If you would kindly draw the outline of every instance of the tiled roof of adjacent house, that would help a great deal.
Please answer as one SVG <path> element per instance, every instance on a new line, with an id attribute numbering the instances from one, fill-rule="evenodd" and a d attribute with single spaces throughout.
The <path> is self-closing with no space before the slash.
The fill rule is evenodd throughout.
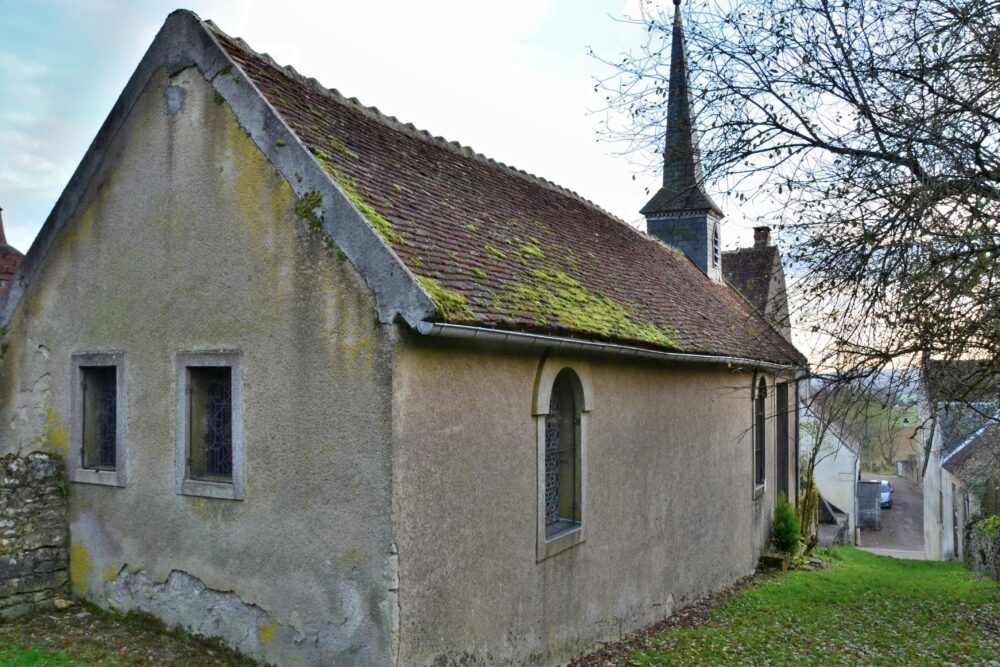
<path id="1" fill-rule="evenodd" d="M 686 256 L 643 234 L 572 192 L 402 123 L 306 79 L 207 24 L 233 59 L 433 298 L 442 322 L 605 340 L 668 350 L 749 358 L 783 364 L 805 365 L 805 358 L 727 286 L 713 284 Z"/>
<path id="2" fill-rule="evenodd" d="M 978 470 L 997 469 L 1000 452 L 1000 425 L 991 421 L 979 429 L 959 445 L 952 448 L 942 461 L 942 467 L 961 478 L 976 474 Z"/>
<path id="3" fill-rule="evenodd" d="M 733 251 L 727 251 L 722 254 L 722 269 L 725 280 L 743 294 L 760 313 L 766 313 L 768 304 L 768 292 L 777 246 L 741 248 Z"/>
<path id="4" fill-rule="evenodd" d="M 0 295 L 4 292 L 8 283 L 14 276 L 23 257 L 22 253 L 12 246 L 7 243 L 3 226 L 2 209 L 0 209 Z"/>

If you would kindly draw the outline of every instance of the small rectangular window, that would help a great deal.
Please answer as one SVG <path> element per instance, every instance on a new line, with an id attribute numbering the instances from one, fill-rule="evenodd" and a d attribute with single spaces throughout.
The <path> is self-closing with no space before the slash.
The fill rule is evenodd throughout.
<path id="1" fill-rule="evenodd" d="M 117 375 L 115 366 L 81 366 L 82 422 L 81 426 L 82 438 L 82 467 L 87 469 L 112 470 L 116 469 L 117 444 Z"/>
<path id="2" fill-rule="evenodd" d="M 235 352 L 180 353 L 177 365 L 178 383 L 177 394 L 178 460 L 177 475 L 178 493 L 234 500 L 243 499 L 243 460 L 241 355 Z"/>
<path id="3" fill-rule="evenodd" d="M 189 476 L 193 479 L 231 482 L 232 474 L 232 392 L 231 371 L 230 367 L 196 367 L 188 369 L 189 377 L 188 392 L 189 408 L 188 412 L 189 444 Z"/>
<path id="4" fill-rule="evenodd" d="M 73 353 L 72 362 L 74 384 L 71 394 L 71 455 L 69 459 L 70 477 L 73 482 L 124 487 L 126 480 L 126 415 L 125 354 L 120 352 Z"/>

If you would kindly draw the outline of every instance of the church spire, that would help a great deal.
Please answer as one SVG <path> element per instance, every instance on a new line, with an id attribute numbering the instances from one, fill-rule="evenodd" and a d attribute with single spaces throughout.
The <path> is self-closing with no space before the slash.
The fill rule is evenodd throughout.
<path id="1" fill-rule="evenodd" d="M 681 250 L 713 281 L 722 283 L 720 231 L 721 210 L 704 190 L 696 136 L 691 114 L 691 104 L 684 37 L 680 9 L 680 0 L 674 0 L 675 10 L 673 26 L 671 59 L 664 158 L 663 185 L 640 212 L 647 218 L 647 233 Z"/>
<path id="2" fill-rule="evenodd" d="M 671 58 L 664 157 L 663 186 L 641 210 L 642 215 L 683 211 L 708 210 L 721 217 L 723 213 L 703 189 L 701 168 L 696 136 L 691 117 L 691 106 L 685 44 L 680 9 L 680 0 L 674 0 L 675 8 L 673 26 Z"/>

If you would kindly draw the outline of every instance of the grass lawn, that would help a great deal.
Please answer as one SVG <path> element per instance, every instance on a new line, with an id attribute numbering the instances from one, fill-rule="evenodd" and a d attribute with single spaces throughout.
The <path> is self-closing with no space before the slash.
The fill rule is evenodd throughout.
<path id="1" fill-rule="evenodd" d="M 114 614 L 89 606 L 75 604 L 66 610 L 37 613 L 28 617 L 0 624 L 0 667 L 48 667 L 168 665 L 187 667 L 248 667 L 257 664 L 214 641 L 194 637 L 180 630 L 168 630 L 157 619 L 141 614 Z"/>
<path id="2" fill-rule="evenodd" d="M 845 547 L 827 552 L 831 566 L 824 570 L 792 572 L 788 575 L 766 579 L 735 596 L 712 613 L 709 622 L 694 628 L 672 630 L 650 637 L 642 648 L 628 655 L 618 664 L 639 666 L 713 664 L 798 665 L 802 664 L 955 665 L 1000 664 L 1000 655 L 1000 589 L 995 582 L 983 578 L 955 563 L 897 560 Z"/>

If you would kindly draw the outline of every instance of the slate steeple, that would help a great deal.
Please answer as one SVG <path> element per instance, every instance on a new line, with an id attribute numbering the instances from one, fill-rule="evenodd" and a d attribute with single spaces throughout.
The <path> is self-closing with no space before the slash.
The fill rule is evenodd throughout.
<path id="1" fill-rule="evenodd" d="M 640 212 L 647 218 L 647 232 L 682 250 L 710 277 L 717 282 L 722 282 L 719 225 L 724 214 L 704 190 L 696 134 L 692 121 L 690 95 L 684 37 L 680 11 L 680 0 L 674 0 L 675 10 L 673 25 L 671 59 L 664 158 L 663 185 Z"/>

